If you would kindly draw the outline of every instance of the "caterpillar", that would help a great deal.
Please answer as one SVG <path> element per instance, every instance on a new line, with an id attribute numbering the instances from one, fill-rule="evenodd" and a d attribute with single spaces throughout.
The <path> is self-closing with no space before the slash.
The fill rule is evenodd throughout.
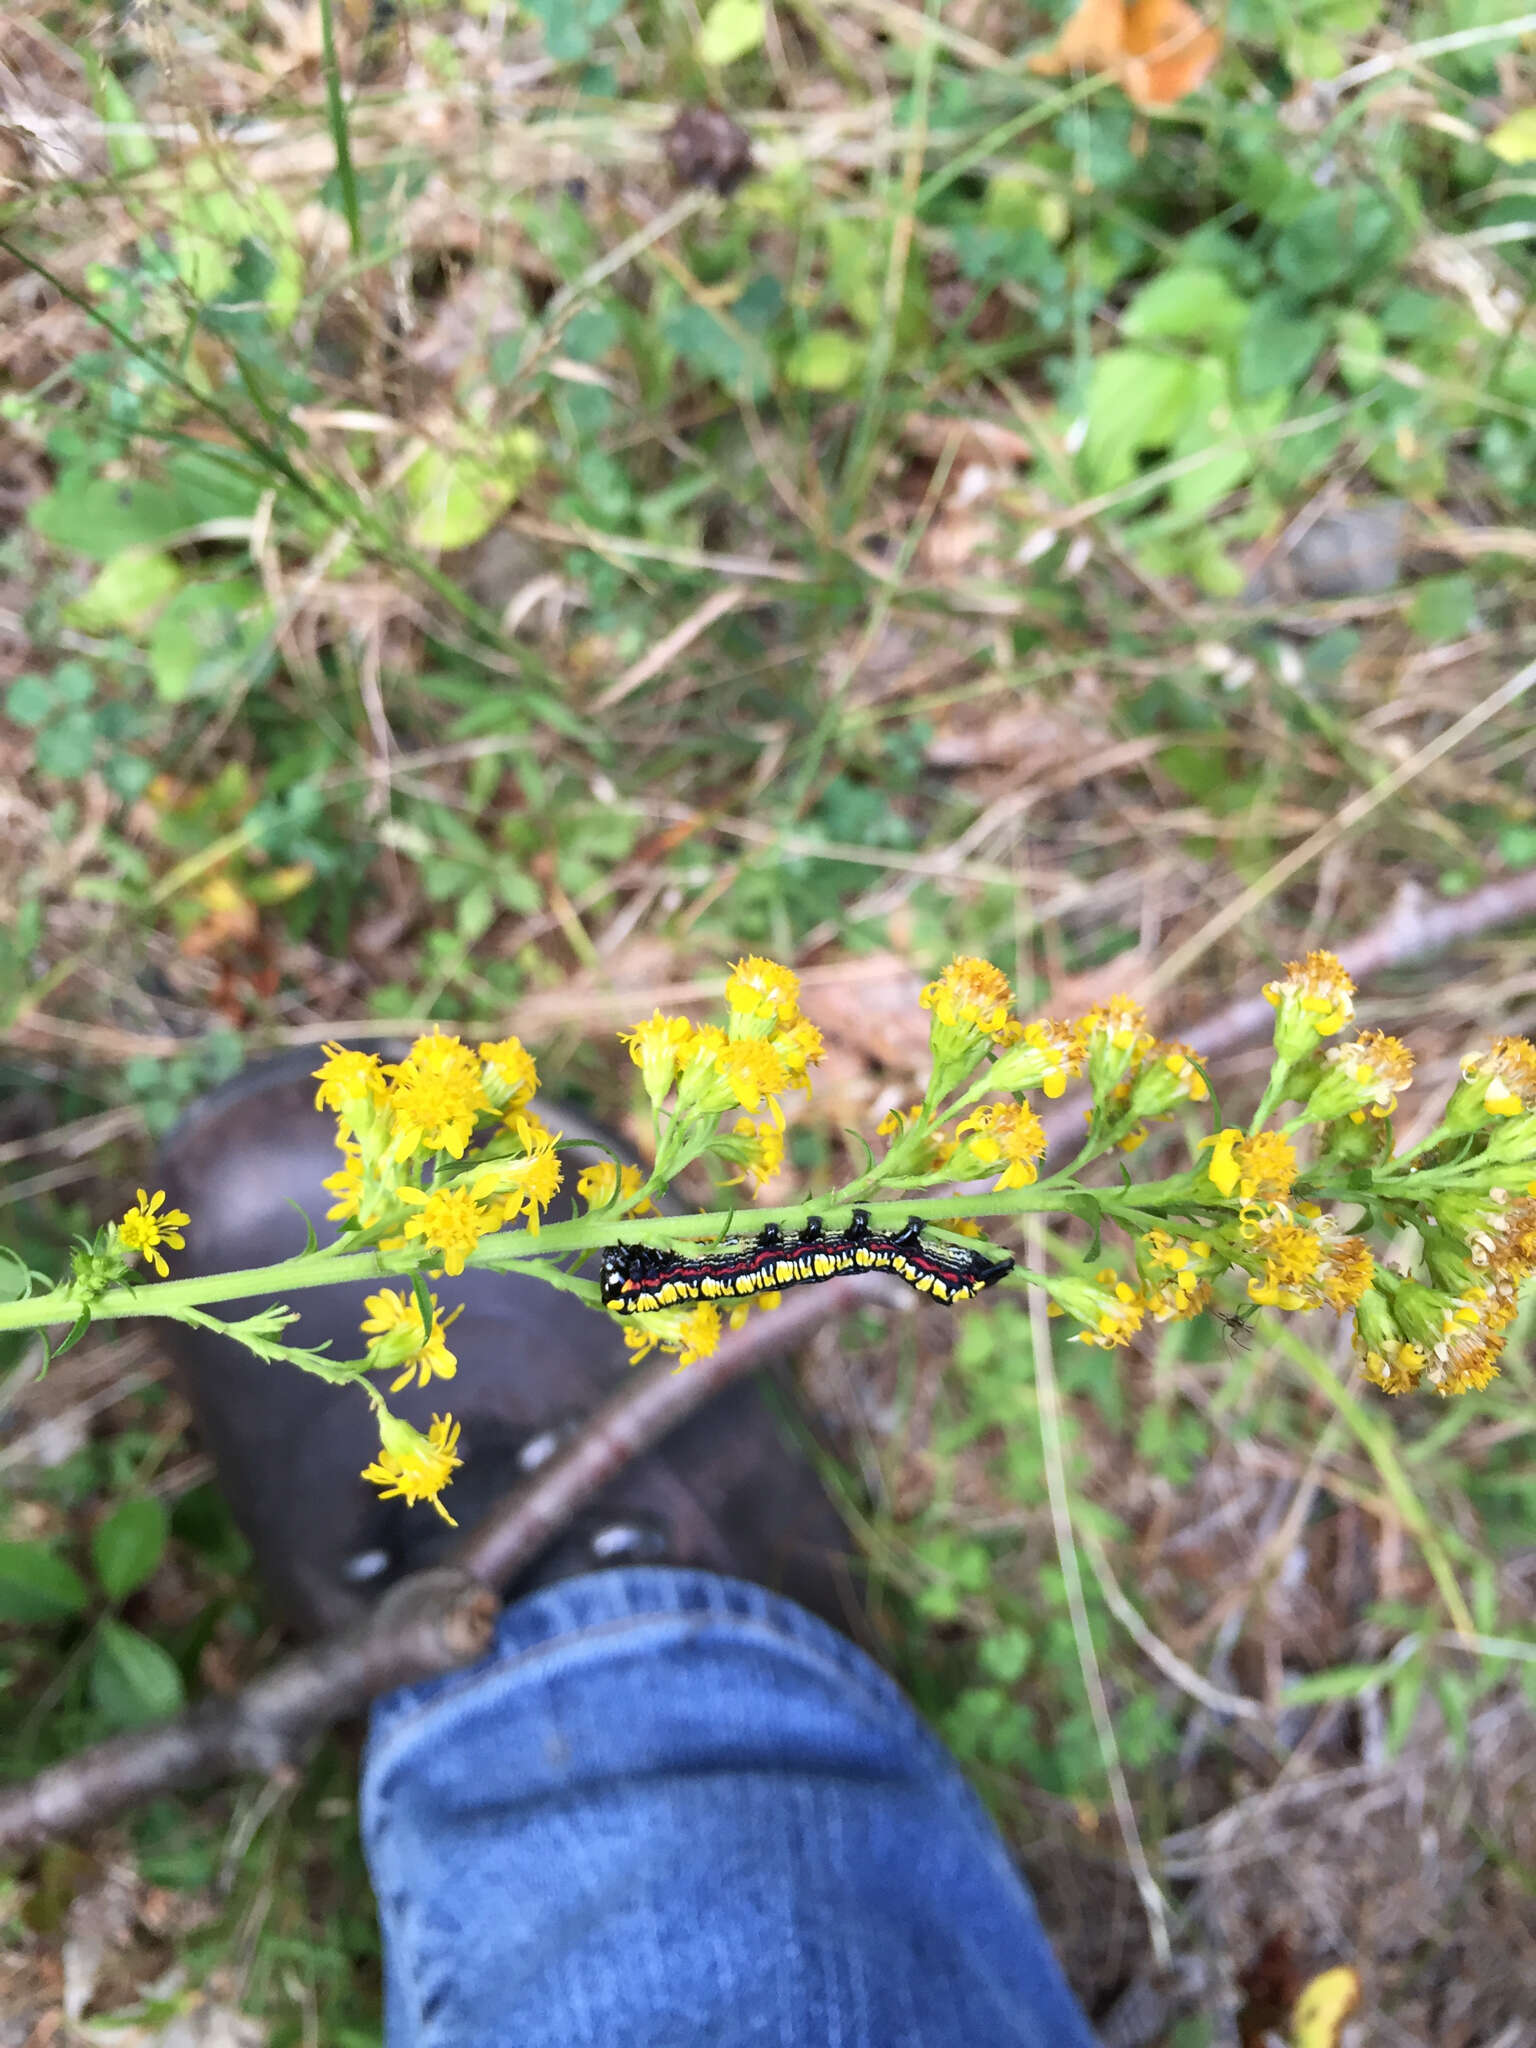
<path id="1" fill-rule="evenodd" d="M 787 1237 L 777 1224 L 767 1224 L 755 1237 L 727 1237 L 696 1253 L 639 1244 L 613 1246 L 604 1252 L 600 1269 L 601 1300 L 617 1314 L 643 1313 L 691 1301 L 741 1298 L 866 1270 L 891 1271 L 916 1290 L 948 1305 L 971 1297 L 1003 1277 L 1015 1263 L 1010 1256 L 991 1257 L 976 1249 L 927 1241 L 921 1219 L 914 1217 L 893 1233 L 874 1231 L 866 1211 L 855 1209 L 847 1228 L 830 1233 L 819 1217 L 809 1217 L 799 1232 Z"/>

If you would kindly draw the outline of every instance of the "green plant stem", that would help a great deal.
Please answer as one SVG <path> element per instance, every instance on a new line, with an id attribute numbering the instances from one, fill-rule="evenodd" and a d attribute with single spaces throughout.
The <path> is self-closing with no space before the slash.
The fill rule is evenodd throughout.
<path id="1" fill-rule="evenodd" d="M 334 36 L 333 0 L 320 0 L 320 12 L 328 123 L 335 148 L 337 179 L 342 211 L 347 222 L 352 256 L 357 259 L 363 253 L 357 184 L 351 155 L 347 111 L 343 96 L 340 68 Z"/>
<path id="2" fill-rule="evenodd" d="M 387 1278 L 417 1270 L 430 1256 L 415 1242 L 408 1248 L 337 1254 L 334 1249 L 318 1250 L 258 1269 L 110 1288 L 89 1305 L 93 1321 L 155 1316 L 177 1318 L 184 1311 L 215 1302 L 283 1296 L 314 1286 Z M 542 1228 L 535 1241 L 522 1229 L 484 1238 L 466 1262 L 477 1269 L 532 1271 L 556 1284 L 571 1284 L 571 1275 L 557 1276 L 546 1262 L 559 1255 L 633 1241 L 684 1242 L 718 1236 L 741 1211 L 720 1211 L 690 1216 L 617 1221 L 588 1217 Z M 875 1228 L 897 1227 L 913 1215 L 937 1223 L 990 1216 L 1009 1217 L 1059 1206 L 1058 1192 L 1031 1188 L 998 1194 L 913 1199 L 865 1204 Z M 0 1305 L 0 1332 L 76 1321 L 82 1307 L 72 1288 L 58 1288 L 47 1294 Z M 769 1223 L 797 1225 L 811 1213 L 836 1212 L 834 1204 L 803 1204 L 749 1212 L 753 1229 Z"/>

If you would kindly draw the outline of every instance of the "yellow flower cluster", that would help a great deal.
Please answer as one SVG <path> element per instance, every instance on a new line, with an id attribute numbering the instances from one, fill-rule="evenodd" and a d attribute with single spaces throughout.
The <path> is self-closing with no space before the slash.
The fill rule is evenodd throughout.
<path id="1" fill-rule="evenodd" d="M 484 1042 L 475 1051 L 453 1035 L 435 1031 L 417 1038 L 403 1059 L 390 1065 L 372 1053 L 328 1043 L 316 1074 L 316 1105 L 335 1116 L 342 1165 L 324 1184 L 335 1200 L 327 1215 L 382 1249 L 417 1253 L 435 1269 L 458 1277 L 484 1237 L 516 1222 L 535 1235 L 562 1182 L 558 1140 L 528 1109 L 539 1083 L 534 1058 L 516 1037 Z M 445 1317 L 431 1295 L 429 1325 L 417 1299 L 388 1288 L 367 1299 L 365 1370 L 395 1372 L 390 1391 L 454 1376 L 457 1362 L 444 1334 L 459 1310 Z M 448 1519 L 439 1497 L 458 1465 L 458 1425 L 451 1416 L 437 1417 L 427 1437 L 392 1415 L 376 1394 L 381 1451 L 364 1475 L 389 1497 L 429 1501 Z"/>
<path id="2" fill-rule="evenodd" d="M 646 1095 L 656 1110 L 676 1090 L 676 1114 L 681 1119 L 704 1119 L 733 1108 L 754 1112 L 767 1108 L 770 1124 L 782 1117 L 776 1098 L 793 1087 L 809 1089 L 808 1070 L 825 1056 L 821 1033 L 799 1012 L 799 980 L 789 969 L 755 955 L 736 962 L 726 986 L 729 1026 L 697 1025 L 685 1017 L 657 1012 L 620 1037 L 641 1072 Z"/>

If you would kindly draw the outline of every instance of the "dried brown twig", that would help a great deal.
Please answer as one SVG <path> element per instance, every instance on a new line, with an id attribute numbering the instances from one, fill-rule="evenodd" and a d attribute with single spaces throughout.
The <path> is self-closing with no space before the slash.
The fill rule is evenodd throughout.
<path id="1" fill-rule="evenodd" d="M 324 1730 L 360 1710 L 381 1693 L 460 1668 L 481 1655 L 489 1643 L 498 1607 L 494 1592 L 516 1576 L 608 1481 L 710 1399 L 862 1301 L 880 1297 L 889 1285 L 879 1275 L 831 1281 L 728 1335 L 713 1355 L 680 1373 L 667 1362 L 639 1371 L 593 1414 L 583 1431 L 464 1540 L 453 1563 L 404 1578 L 360 1623 L 286 1657 L 227 1700 L 206 1701 L 159 1725 L 102 1742 L 0 1793 L 0 1853 L 21 1849 L 85 1827 L 101 1825 L 134 1805 L 169 1791 L 208 1785 L 245 1771 L 293 1770 Z"/>
<path id="2" fill-rule="evenodd" d="M 385 1691 L 468 1664 L 487 1647 L 497 1609 L 492 1593 L 512 1580 L 606 1483 L 715 1395 L 861 1302 L 884 1294 L 886 1282 L 877 1277 L 831 1280 L 727 1337 L 714 1355 L 681 1373 L 662 1363 L 634 1375 L 594 1414 L 583 1431 L 464 1541 L 454 1564 L 405 1579 L 359 1625 L 287 1657 L 228 1700 L 206 1702 L 157 1727 L 104 1742 L 0 1794 L 0 1852 L 22 1848 L 112 1817 L 158 1793 L 213 1783 L 244 1770 L 274 1771 L 293 1768 L 320 1733 Z M 1401 889 L 1384 921 L 1339 951 L 1356 980 L 1433 954 L 1481 932 L 1536 914 L 1535 869 L 1450 903 L 1431 903 L 1416 884 Z M 1210 1058 L 1267 1037 L 1274 1012 L 1262 997 L 1237 1001 L 1187 1029 L 1193 1042 Z M 1081 1101 L 1070 1095 L 1051 1107 L 1045 1122 L 1053 1140 L 1071 1133 L 1080 1123 Z"/>

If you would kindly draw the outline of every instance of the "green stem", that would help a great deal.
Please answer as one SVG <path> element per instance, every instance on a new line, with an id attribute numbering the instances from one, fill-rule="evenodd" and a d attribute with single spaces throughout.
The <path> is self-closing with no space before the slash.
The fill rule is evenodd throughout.
<path id="1" fill-rule="evenodd" d="M 419 1269 L 426 1255 L 419 1244 L 392 1252 L 375 1249 L 354 1253 L 320 1250 L 256 1269 L 112 1288 L 89 1304 L 94 1321 L 154 1316 L 181 1317 L 185 1311 L 211 1303 L 284 1296 L 316 1285 L 381 1280 Z M 481 1241 L 466 1263 L 482 1270 L 534 1272 L 554 1284 L 575 1290 L 590 1284 L 550 1270 L 545 1262 L 558 1255 L 635 1241 L 686 1242 L 718 1236 L 734 1212 L 721 1211 L 689 1216 L 612 1221 L 584 1218 L 544 1227 L 534 1241 L 525 1230 L 502 1232 Z M 875 1228 L 897 1227 L 913 1215 L 935 1223 L 989 1216 L 1008 1217 L 1058 1207 L 1058 1192 L 1032 1188 L 996 1194 L 912 1199 L 865 1204 Z M 82 1305 L 71 1288 L 62 1288 L 22 1301 L 0 1304 L 0 1332 L 76 1321 Z M 811 1212 L 835 1214 L 847 1204 L 801 1204 L 749 1211 L 753 1230 L 769 1223 L 798 1226 Z M 1100 1200 L 1112 1216 L 1113 1198 Z"/>
<path id="2" fill-rule="evenodd" d="M 1252 1136 L 1260 1130 L 1273 1109 L 1283 1096 L 1284 1089 L 1294 1062 L 1282 1059 L 1277 1055 L 1263 1094 L 1250 1124 L 1248 1135 Z"/>

